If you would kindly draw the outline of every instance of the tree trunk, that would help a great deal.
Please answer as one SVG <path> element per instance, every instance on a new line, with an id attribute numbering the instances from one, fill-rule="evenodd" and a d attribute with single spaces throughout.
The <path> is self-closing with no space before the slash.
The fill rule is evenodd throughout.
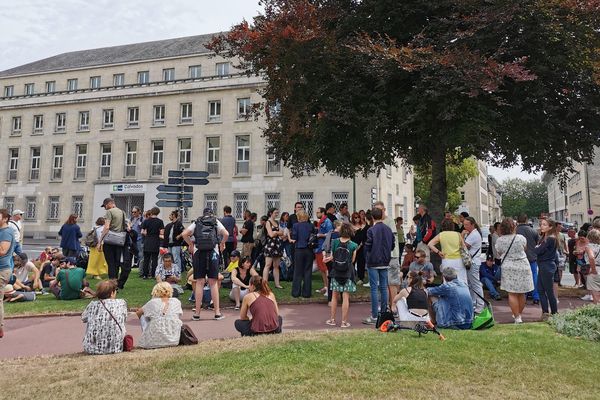
<path id="1" fill-rule="evenodd" d="M 431 172 L 432 176 L 431 179 L 430 202 L 428 205 L 430 215 L 433 219 L 439 225 L 443 217 L 447 201 L 447 186 L 446 163 L 446 147 L 441 145 L 440 146 L 434 145 L 431 152 Z"/>

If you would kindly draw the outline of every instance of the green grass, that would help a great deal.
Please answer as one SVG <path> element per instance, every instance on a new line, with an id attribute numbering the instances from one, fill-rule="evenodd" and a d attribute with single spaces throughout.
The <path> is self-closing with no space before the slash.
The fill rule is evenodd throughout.
<path id="1" fill-rule="evenodd" d="M 10 303 L 4 302 L 6 316 L 31 315 L 51 313 L 82 312 L 91 300 L 87 299 L 64 301 L 56 300 L 52 294 L 38 295 L 36 301 L 32 302 Z M 129 308 L 137 308 L 143 306 L 150 298 L 150 294 L 155 281 L 142 279 L 138 277 L 137 269 L 133 269 L 124 289 L 117 296 L 126 300 Z M 309 299 L 294 299 L 291 295 L 291 282 L 280 282 L 285 289 L 274 289 L 273 281 L 270 283 L 279 303 L 303 303 L 326 302 L 325 297 L 313 291 L 322 287 L 322 281 L 319 274 L 314 274 L 312 283 L 313 297 Z M 229 298 L 230 289 L 221 288 L 220 293 L 221 307 L 231 307 L 235 305 Z M 355 300 L 368 299 L 369 289 L 361 286 L 353 296 Z M 192 291 L 187 289 L 181 298 L 184 308 L 188 306 L 188 299 Z M 99 281 L 87 276 L 92 288 L 96 286 Z"/>
<path id="2" fill-rule="evenodd" d="M 6 398 L 19 397 L 23 390 L 13 382 L 23 382 L 32 376 L 46 384 L 46 390 L 37 392 L 35 398 L 80 398 L 87 393 L 94 393 L 96 398 L 142 398 L 279 399 L 444 399 L 596 399 L 600 388 L 597 373 L 600 344 L 557 335 L 547 324 L 499 325 L 487 331 L 443 331 L 448 340 L 442 342 L 430 333 L 420 338 L 413 332 L 382 333 L 373 330 L 302 332 L 247 338 L 207 341 L 197 346 L 145 351 L 106 356 L 82 356 L 46 357 L 3 361 L 4 367 L 10 374 L 0 374 L 0 385 Z"/>

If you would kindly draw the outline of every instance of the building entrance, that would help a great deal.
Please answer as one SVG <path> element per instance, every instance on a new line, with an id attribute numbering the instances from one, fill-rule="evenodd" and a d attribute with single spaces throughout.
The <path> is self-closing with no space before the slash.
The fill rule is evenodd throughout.
<path id="1" fill-rule="evenodd" d="M 135 206 L 139 207 L 143 215 L 144 209 L 144 200 L 145 196 L 142 194 L 132 194 L 128 195 L 120 194 L 113 194 L 112 197 L 114 198 L 115 204 L 118 208 L 122 210 L 129 216 L 131 213 L 132 207 Z"/>

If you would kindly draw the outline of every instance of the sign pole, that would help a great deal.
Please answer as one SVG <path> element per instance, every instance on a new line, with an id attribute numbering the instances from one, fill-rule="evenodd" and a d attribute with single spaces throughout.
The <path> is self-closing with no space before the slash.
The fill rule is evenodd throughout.
<path id="1" fill-rule="evenodd" d="M 180 191 L 179 202 L 180 200 L 179 215 L 180 221 L 183 222 L 183 213 L 184 209 L 183 204 L 184 198 L 183 200 L 184 187 L 184 179 L 181 179 Z M 182 178 L 184 175 L 184 168 L 181 168 Z"/>

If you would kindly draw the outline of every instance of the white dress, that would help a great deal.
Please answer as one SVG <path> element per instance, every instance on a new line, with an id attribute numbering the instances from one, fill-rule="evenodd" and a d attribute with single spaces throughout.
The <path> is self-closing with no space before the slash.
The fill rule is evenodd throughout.
<path id="1" fill-rule="evenodd" d="M 495 245 L 497 252 L 499 258 L 504 260 L 501 266 L 501 289 L 511 293 L 526 293 L 533 291 L 534 287 L 531 268 L 525 252 L 525 248 L 527 241 L 525 237 L 519 234 L 515 235 L 504 235 L 498 238 Z M 511 247 L 510 244 L 514 237 L 514 241 Z M 504 257 L 508 249 L 508 254 Z"/>
<path id="2" fill-rule="evenodd" d="M 166 310 L 164 304 L 160 298 L 153 298 L 143 306 L 144 313 L 141 320 L 142 328 L 142 335 L 139 342 L 139 347 L 144 348 L 154 348 L 176 346 L 179 344 L 182 322 L 180 318 L 182 311 L 181 302 L 175 298 L 170 298 Z"/>

